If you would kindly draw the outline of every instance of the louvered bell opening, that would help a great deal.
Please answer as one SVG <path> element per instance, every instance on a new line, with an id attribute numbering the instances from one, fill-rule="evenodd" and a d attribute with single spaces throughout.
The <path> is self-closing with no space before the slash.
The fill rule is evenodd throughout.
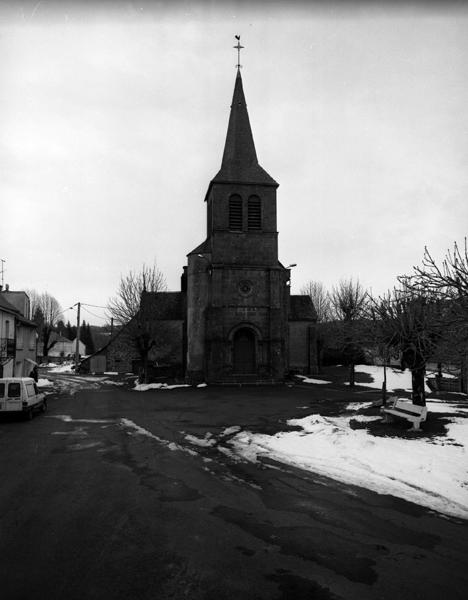
<path id="1" fill-rule="evenodd" d="M 237 196 L 229 198 L 229 229 L 235 231 L 242 231 L 243 226 L 242 203 L 242 199 Z"/>
<path id="2" fill-rule="evenodd" d="M 248 201 L 248 230 L 261 230 L 261 203 L 260 198 L 256 197 L 251 197 Z"/>

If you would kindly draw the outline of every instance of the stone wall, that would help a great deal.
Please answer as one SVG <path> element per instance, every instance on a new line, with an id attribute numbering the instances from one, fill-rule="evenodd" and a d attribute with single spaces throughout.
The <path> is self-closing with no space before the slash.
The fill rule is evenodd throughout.
<path id="1" fill-rule="evenodd" d="M 317 359 L 316 326 L 309 321 L 293 321 L 289 323 L 289 370 L 305 374 L 316 374 L 318 370 Z"/>

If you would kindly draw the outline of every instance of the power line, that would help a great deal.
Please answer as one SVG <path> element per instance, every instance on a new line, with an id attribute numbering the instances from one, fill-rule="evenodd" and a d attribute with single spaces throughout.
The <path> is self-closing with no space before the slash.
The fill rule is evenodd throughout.
<path id="1" fill-rule="evenodd" d="M 107 321 L 108 320 L 104 317 L 98 315 L 94 313 L 88 309 L 87 308 L 83 308 L 84 312 L 85 311 L 95 317 L 101 319 L 105 321 Z M 83 307 L 83 305 L 81 306 Z M 88 304 L 87 306 L 89 306 Z"/>
<path id="2" fill-rule="evenodd" d="M 107 307 L 105 306 L 101 306 L 85 303 L 81 303 L 81 306 L 89 306 L 97 308 L 107 309 Z"/>

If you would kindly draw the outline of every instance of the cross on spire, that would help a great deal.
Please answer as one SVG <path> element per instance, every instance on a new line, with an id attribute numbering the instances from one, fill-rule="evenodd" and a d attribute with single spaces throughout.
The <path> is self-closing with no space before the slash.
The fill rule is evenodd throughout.
<path id="1" fill-rule="evenodd" d="M 235 35 L 235 37 L 237 40 L 237 45 L 232 48 L 237 49 L 238 57 L 238 63 L 235 67 L 239 70 L 242 66 L 240 63 L 240 50 L 244 48 L 240 43 L 240 35 Z"/>

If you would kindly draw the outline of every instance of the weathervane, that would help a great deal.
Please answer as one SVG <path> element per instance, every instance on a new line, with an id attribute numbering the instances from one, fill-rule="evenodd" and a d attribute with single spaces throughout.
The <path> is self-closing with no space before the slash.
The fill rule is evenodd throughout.
<path id="1" fill-rule="evenodd" d="M 240 35 L 235 35 L 235 37 L 237 40 L 237 45 L 232 48 L 237 49 L 238 55 L 238 63 L 236 66 L 236 67 L 238 70 L 243 67 L 242 66 L 240 63 L 240 50 L 244 48 L 240 43 Z"/>

